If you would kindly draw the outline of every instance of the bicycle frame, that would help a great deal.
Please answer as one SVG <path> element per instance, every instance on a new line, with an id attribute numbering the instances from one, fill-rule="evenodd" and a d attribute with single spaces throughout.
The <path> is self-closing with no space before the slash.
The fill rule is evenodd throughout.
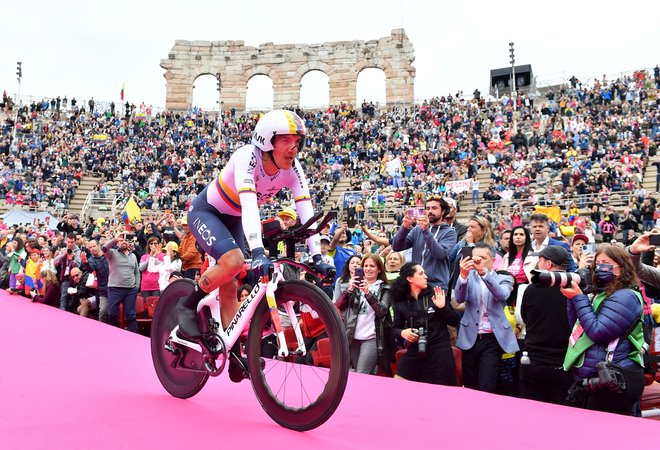
<path id="1" fill-rule="evenodd" d="M 214 290 L 201 300 L 197 307 L 198 313 L 205 306 L 209 307 L 212 319 L 218 324 L 218 328 L 215 332 L 228 350 L 237 342 L 253 315 L 260 301 L 266 296 L 269 301 L 269 307 L 272 320 L 278 340 L 279 345 L 278 356 L 283 357 L 289 356 L 289 352 L 278 310 L 275 303 L 275 292 L 280 284 L 284 279 L 281 267 L 285 264 L 292 264 L 304 270 L 310 270 L 303 264 L 283 259 L 274 261 L 274 270 L 270 280 L 266 277 L 256 284 L 250 294 L 241 305 L 225 331 L 222 327 L 220 311 L 219 289 Z M 296 352 L 304 356 L 306 352 L 302 332 L 291 302 L 287 302 L 283 306 L 294 329 L 298 344 Z M 178 336 L 177 331 L 179 327 L 178 324 L 170 334 L 170 341 L 189 348 L 203 354 L 201 346 L 197 343 L 186 340 Z M 211 263 L 216 263 L 212 259 Z"/>

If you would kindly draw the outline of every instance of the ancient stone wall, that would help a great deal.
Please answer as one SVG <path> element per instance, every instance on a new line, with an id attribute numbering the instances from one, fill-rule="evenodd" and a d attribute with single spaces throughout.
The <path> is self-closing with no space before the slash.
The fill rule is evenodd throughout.
<path id="1" fill-rule="evenodd" d="M 414 60 L 414 49 L 403 29 L 394 29 L 390 35 L 377 40 L 329 42 L 321 44 L 291 44 L 277 45 L 266 43 L 256 47 L 245 46 L 243 41 L 189 41 L 177 40 L 166 59 L 161 60 L 161 67 L 166 70 L 164 76 L 167 81 L 166 106 L 167 110 L 186 110 L 192 106 L 193 84 L 197 77 L 208 74 L 216 76 L 220 83 L 223 109 L 245 110 L 247 82 L 254 75 L 266 75 L 272 78 L 275 108 L 287 105 L 299 105 L 301 80 L 306 73 L 313 70 L 320 70 L 329 77 L 329 103 L 335 105 L 343 101 L 355 105 L 357 78 L 361 70 L 368 68 L 377 68 L 384 71 L 386 78 L 386 103 L 412 102 L 414 98 L 414 86 L 415 68 L 411 65 Z"/>

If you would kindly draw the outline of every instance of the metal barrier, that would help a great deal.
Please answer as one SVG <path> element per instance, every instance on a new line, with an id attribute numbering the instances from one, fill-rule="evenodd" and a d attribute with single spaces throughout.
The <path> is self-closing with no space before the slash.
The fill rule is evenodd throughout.
<path id="1" fill-rule="evenodd" d="M 575 202 L 580 209 L 584 209 L 598 197 L 598 194 L 585 194 L 568 197 L 562 196 L 561 200 L 549 200 L 541 199 L 536 205 L 530 204 L 527 200 L 517 199 L 507 202 L 500 200 L 489 201 L 481 200 L 478 203 L 472 204 L 469 196 L 463 200 L 458 202 L 459 208 L 462 212 L 474 213 L 479 206 L 482 209 L 495 210 L 500 207 L 506 208 L 510 208 L 515 205 L 526 207 L 542 206 L 547 207 L 555 205 L 566 211 L 571 202 Z M 608 195 L 606 199 L 601 199 L 604 205 L 620 208 L 627 206 L 634 197 L 634 191 L 618 191 Z"/>
<path id="2" fill-rule="evenodd" d="M 529 204 L 527 200 L 515 199 L 509 202 L 499 200 L 489 201 L 481 200 L 477 203 L 471 204 L 471 193 L 461 194 L 456 200 L 461 215 L 471 215 L 475 213 L 478 206 L 482 210 L 494 211 L 501 207 L 505 212 L 510 214 L 513 206 L 518 205 L 524 208 L 532 208 L 536 206 L 552 206 L 555 202 L 565 215 L 571 202 L 575 202 L 581 210 L 582 216 L 588 213 L 584 209 L 597 198 L 599 194 L 589 194 L 567 197 L 563 197 L 558 201 L 550 201 L 542 199 L 535 205 Z M 380 220 L 387 219 L 392 219 L 397 210 L 403 210 L 412 207 L 401 203 L 394 203 L 388 197 L 384 211 L 374 208 L 369 204 L 365 204 L 365 217 L 371 213 Z M 601 199 L 603 205 L 612 206 L 619 211 L 628 205 L 634 196 L 634 191 L 619 191 L 611 193 L 606 199 Z M 340 221 L 344 213 L 344 195 L 353 193 L 348 191 L 339 198 L 339 212 L 337 217 Z M 375 194 L 374 190 L 366 191 L 365 198 L 372 198 Z M 393 203 L 388 205 L 389 201 Z M 387 194 L 388 190 L 384 190 Z"/>
<path id="3" fill-rule="evenodd" d="M 81 223 L 84 223 L 88 218 L 92 210 L 102 211 L 106 211 L 110 213 L 113 218 L 118 210 L 119 205 L 124 197 L 123 192 L 107 192 L 105 193 L 96 191 L 89 193 L 82 208 L 81 217 Z"/>

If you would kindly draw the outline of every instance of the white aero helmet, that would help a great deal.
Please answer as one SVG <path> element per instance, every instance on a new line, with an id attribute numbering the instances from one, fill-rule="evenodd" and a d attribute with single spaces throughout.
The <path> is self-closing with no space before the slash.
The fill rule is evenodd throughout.
<path id="1" fill-rule="evenodd" d="M 256 125 L 252 135 L 252 144 L 265 152 L 269 152 L 273 150 L 273 143 L 275 135 L 298 135 L 303 137 L 300 143 L 299 150 L 302 150 L 304 143 L 304 137 L 306 133 L 305 125 L 302 120 L 296 113 L 286 110 L 273 110 L 262 116 Z"/>

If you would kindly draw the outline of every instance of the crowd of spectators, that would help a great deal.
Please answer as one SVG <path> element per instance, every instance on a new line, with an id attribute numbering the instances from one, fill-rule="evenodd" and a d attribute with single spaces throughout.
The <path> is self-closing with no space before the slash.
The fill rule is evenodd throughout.
<path id="1" fill-rule="evenodd" d="M 655 90 L 658 71 L 608 81 L 605 77 L 586 86 L 573 76 L 571 83 L 542 97 L 519 96 L 515 101 L 509 98 L 447 96 L 428 100 L 411 108 L 379 109 L 365 102 L 359 111 L 345 104 L 322 111 L 295 111 L 305 119 L 308 133 L 305 151 L 299 157 L 312 183 L 313 200 L 321 205 L 336 182 L 343 177 L 349 177 L 352 189 L 364 192 L 360 198 L 366 210 L 384 210 L 383 188 L 395 189 L 395 205 L 418 205 L 425 193 L 446 193 L 448 181 L 473 179 L 479 169 L 491 171 L 490 184 L 476 188 L 480 199 L 527 205 L 561 203 L 562 198 L 580 195 L 579 208 L 587 207 L 588 197 L 602 203 L 618 192 L 635 192 L 638 199 L 648 195 L 640 185 L 647 158 L 656 152 L 659 128 Z M 192 197 L 221 168 L 233 150 L 249 140 L 250 132 L 260 115 L 223 110 L 221 117 L 195 109 L 186 114 L 157 112 L 145 105 L 126 105 L 120 112 L 113 104 L 96 107 L 93 99 L 79 103 L 65 98 L 40 101 L 22 107 L 15 126 L 11 115 L 4 121 L 0 143 L 2 182 L 0 186 L 8 204 L 43 205 L 65 209 L 82 175 L 90 173 L 103 177 L 98 189 L 102 193 L 118 190 L 126 197 L 137 193 L 147 210 L 183 210 Z M 11 127 L 17 126 L 25 139 L 11 145 Z M 287 195 L 283 194 L 263 209 L 272 211 Z"/>

